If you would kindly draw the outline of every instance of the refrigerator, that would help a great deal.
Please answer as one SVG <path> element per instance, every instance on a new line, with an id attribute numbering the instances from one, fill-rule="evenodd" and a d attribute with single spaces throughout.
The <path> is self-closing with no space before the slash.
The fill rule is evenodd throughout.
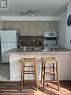
<path id="1" fill-rule="evenodd" d="M 9 63 L 9 55 L 5 52 L 7 51 L 14 48 L 17 48 L 17 31 L 15 30 L 0 30 L 1 44 L 1 51 L 2 59 L 2 63 Z"/>

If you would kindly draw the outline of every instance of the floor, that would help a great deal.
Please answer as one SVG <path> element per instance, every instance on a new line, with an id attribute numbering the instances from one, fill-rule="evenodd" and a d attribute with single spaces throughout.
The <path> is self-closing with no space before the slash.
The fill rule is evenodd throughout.
<path id="1" fill-rule="evenodd" d="M 32 87 L 34 86 L 29 85 L 31 86 L 26 85 L 23 89 L 23 92 L 20 92 L 20 83 L 18 82 L 11 82 L 7 81 L 3 82 L 5 81 L 0 81 L 0 95 L 71 95 L 71 82 L 60 82 L 60 91 L 57 90 L 57 86 L 56 86 L 52 84 L 52 87 L 48 87 L 46 85 L 44 90 L 43 92 L 43 88 L 41 83 L 38 84 L 38 90 L 37 91 Z M 27 82 L 27 84 L 28 84 L 28 83 Z"/>
<path id="2" fill-rule="evenodd" d="M 9 74 L 10 70 L 9 69 L 9 64 L 0 64 L 0 95 L 71 95 L 71 81 L 69 82 L 64 81 L 66 82 L 60 82 L 60 91 L 55 90 L 57 89 L 57 86 L 52 84 L 51 85 L 50 83 L 48 88 L 45 84 L 45 88 L 43 92 L 43 88 L 41 83 L 38 84 L 38 91 L 35 90 L 30 87 L 26 84 L 27 85 L 26 88 L 23 89 L 23 92 L 20 92 L 20 83 L 18 82 L 19 83 L 15 82 L 10 82 L 9 79 L 10 75 Z"/>
<path id="3" fill-rule="evenodd" d="M 5 63 L 7 64 L 0 64 L 0 82 L 1 80 L 4 81 L 9 81 L 10 77 L 9 71 L 10 72 L 9 68 L 9 64 Z"/>

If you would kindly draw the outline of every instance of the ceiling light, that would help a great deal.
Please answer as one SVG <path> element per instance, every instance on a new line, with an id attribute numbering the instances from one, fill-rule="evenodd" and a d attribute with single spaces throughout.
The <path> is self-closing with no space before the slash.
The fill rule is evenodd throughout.
<path id="1" fill-rule="evenodd" d="M 19 15 L 24 16 L 38 16 L 39 15 L 39 11 L 37 10 L 26 10 L 28 11 L 20 12 Z"/>
<path id="2" fill-rule="evenodd" d="M 0 7 L 3 8 L 7 8 L 7 0 L 0 0 Z"/>

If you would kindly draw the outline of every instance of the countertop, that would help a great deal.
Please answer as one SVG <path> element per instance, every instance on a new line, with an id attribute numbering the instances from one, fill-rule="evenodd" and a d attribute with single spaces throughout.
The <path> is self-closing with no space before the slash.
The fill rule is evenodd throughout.
<path id="1" fill-rule="evenodd" d="M 44 50 L 40 48 L 25 48 L 27 49 L 21 48 L 15 48 L 13 49 L 12 49 L 6 52 L 7 53 L 22 53 L 35 52 L 48 53 L 71 53 L 71 49 L 62 48 L 58 48 L 53 50 L 47 51 L 49 50 Z"/>

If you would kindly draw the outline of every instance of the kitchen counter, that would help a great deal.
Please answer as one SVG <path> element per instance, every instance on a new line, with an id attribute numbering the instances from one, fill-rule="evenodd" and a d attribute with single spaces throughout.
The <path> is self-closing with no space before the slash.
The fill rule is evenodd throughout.
<path id="1" fill-rule="evenodd" d="M 6 52 L 9 54 L 10 69 L 10 81 L 20 81 L 21 79 L 21 67 L 19 63 L 19 59 L 24 58 L 31 57 L 29 58 L 35 57 L 37 59 L 37 63 L 36 63 L 38 67 L 38 78 L 40 81 L 41 73 L 41 65 L 42 61 L 41 63 L 41 58 L 50 57 L 55 57 L 58 63 L 59 67 L 59 80 L 71 80 L 71 75 L 70 77 L 71 69 L 71 50 L 63 48 L 59 48 L 54 51 L 52 51 L 48 52 L 50 51 L 46 52 L 47 51 L 43 52 L 42 49 L 37 48 L 33 49 L 31 48 L 27 48 L 24 52 L 24 49 L 22 48 L 14 48 L 16 49 L 12 49 Z M 30 79 L 32 76 L 30 77 L 31 76 L 27 76 L 25 77 Z"/>
<path id="2" fill-rule="evenodd" d="M 49 50 L 44 50 L 41 48 L 34 48 L 30 47 L 32 48 L 26 48 L 24 51 L 24 48 L 15 48 L 8 51 L 6 52 L 9 53 L 18 53 L 31 52 L 35 52 L 48 53 L 70 53 L 71 51 L 71 49 L 62 48 L 58 48 L 53 50 L 47 51 Z"/>

